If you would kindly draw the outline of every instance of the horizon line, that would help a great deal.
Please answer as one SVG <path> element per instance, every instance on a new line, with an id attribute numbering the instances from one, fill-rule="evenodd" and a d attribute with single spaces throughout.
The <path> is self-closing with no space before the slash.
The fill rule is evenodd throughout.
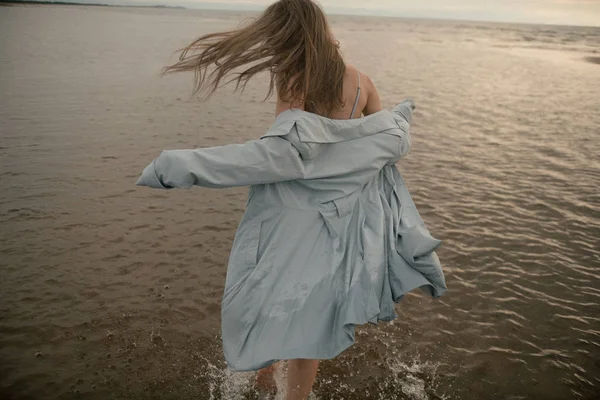
<path id="1" fill-rule="evenodd" d="M 112 4 L 104 3 L 100 0 L 96 3 L 86 3 L 75 0 L 0 0 L 0 3 L 17 4 L 30 4 L 35 3 L 53 5 L 75 5 L 109 7 L 150 8 L 177 9 L 213 11 L 248 12 L 259 12 L 265 10 L 268 5 L 253 5 L 242 3 L 229 3 L 201 2 L 196 3 L 192 6 L 157 4 L 152 4 L 148 2 L 139 4 L 133 4 L 129 2 L 121 4 Z M 369 17 L 390 18 L 419 20 L 464 22 L 475 23 L 479 22 L 484 23 L 489 23 L 523 25 L 556 26 L 591 28 L 599 28 L 600 25 L 584 25 L 536 22 L 530 21 L 514 21 L 498 19 L 472 19 L 438 16 L 432 17 L 413 15 L 407 14 L 403 15 L 396 11 L 381 9 L 370 11 L 360 8 L 323 7 L 326 14 L 340 16 Z"/>

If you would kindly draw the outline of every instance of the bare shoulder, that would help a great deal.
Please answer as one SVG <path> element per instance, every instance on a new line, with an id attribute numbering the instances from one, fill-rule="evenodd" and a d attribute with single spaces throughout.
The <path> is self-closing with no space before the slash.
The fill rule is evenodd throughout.
<path id="1" fill-rule="evenodd" d="M 350 75 L 351 74 L 355 74 L 359 71 L 358 70 L 354 65 L 350 64 L 346 64 L 346 74 Z"/>
<path id="2" fill-rule="evenodd" d="M 361 88 L 366 97 L 365 105 L 363 111 L 364 115 L 372 114 L 382 110 L 382 106 L 379 94 L 372 79 L 366 74 L 361 72 Z"/>
<path id="3" fill-rule="evenodd" d="M 358 76 L 360 75 L 361 83 L 361 87 L 363 79 L 365 79 L 366 75 L 355 66 L 351 64 L 346 64 L 346 69 L 345 74 L 347 78 L 351 78 L 348 80 L 352 81 L 356 81 L 358 80 Z"/>
<path id="4" fill-rule="evenodd" d="M 375 85 L 371 78 L 366 74 L 362 73 L 361 74 L 361 86 L 363 86 L 369 91 L 376 91 Z"/>
<path id="5" fill-rule="evenodd" d="M 368 115 L 382 110 L 382 106 L 379 95 L 374 83 L 370 77 L 363 72 L 358 70 L 354 65 L 348 64 L 346 66 L 346 74 L 350 81 L 357 80 L 360 73 L 361 100 L 359 103 L 363 114 Z"/>
<path id="6" fill-rule="evenodd" d="M 375 90 L 375 86 L 371 78 L 365 73 L 354 66 L 354 65 L 348 64 L 346 66 L 346 74 L 349 76 L 358 76 L 360 73 L 360 83 L 361 89 L 366 90 L 364 91 L 370 92 Z"/>

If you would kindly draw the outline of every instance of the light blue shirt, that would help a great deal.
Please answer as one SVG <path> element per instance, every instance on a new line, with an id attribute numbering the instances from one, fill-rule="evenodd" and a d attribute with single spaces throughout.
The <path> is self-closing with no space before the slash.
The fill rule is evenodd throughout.
<path id="1" fill-rule="evenodd" d="M 410 150 L 409 126 L 415 104 L 409 99 L 392 108 L 358 119 L 334 120 L 300 110 L 288 110 L 281 113 L 271 127 L 261 138 L 244 143 L 190 150 L 165 150 L 145 168 L 136 184 L 156 188 L 188 188 L 194 185 L 217 188 L 250 185 L 247 207 L 235 235 L 229 260 L 222 306 L 222 334 L 225 357 L 229 368 L 236 371 L 256 370 L 283 359 L 331 359 L 353 344 L 355 325 L 396 319 L 394 305 L 409 291 L 419 288 L 433 297 L 440 297 L 446 290 L 445 279 L 439 260 L 434 251 L 441 242 L 431 236 L 419 214 L 395 163 Z"/>

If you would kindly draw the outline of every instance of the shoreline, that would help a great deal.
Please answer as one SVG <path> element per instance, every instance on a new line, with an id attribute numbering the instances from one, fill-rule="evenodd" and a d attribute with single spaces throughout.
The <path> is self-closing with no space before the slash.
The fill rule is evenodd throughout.
<path id="1" fill-rule="evenodd" d="M 73 6 L 107 7 L 124 8 L 147 8 L 170 9 L 187 9 L 186 7 L 180 6 L 154 5 L 118 5 L 114 4 L 94 3 L 66 2 L 68 1 L 37 1 L 33 0 L 17 1 L 6 1 L 0 0 L 0 6 L 7 6 L 30 5 L 50 5 Z"/>
<path id="2" fill-rule="evenodd" d="M 335 11 L 331 11 L 328 15 L 335 16 L 339 16 L 365 18 L 373 18 L 396 19 L 412 21 L 424 21 L 444 23 L 475 24 L 507 25 L 516 26 L 539 26 L 550 27 L 573 28 L 600 28 L 600 25 L 579 25 L 533 22 L 525 22 L 486 20 L 473 20 L 458 18 L 433 18 L 412 16 L 360 14 Z M 31 5 L 51 5 L 74 6 L 108 7 L 123 8 L 165 9 L 194 10 L 225 12 L 248 13 L 256 13 L 262 10 L 242 9 L 232 9 L 193 7 L 158 5 L 127 5 L 96 3 L 87 3 L 63 1 L 35 0 L 14 1 L 0 0 L 0 6 Z"/>

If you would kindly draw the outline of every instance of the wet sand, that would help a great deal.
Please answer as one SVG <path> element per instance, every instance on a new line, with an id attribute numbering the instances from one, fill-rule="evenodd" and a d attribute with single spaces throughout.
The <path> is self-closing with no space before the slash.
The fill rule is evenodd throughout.
<path id="1" fill-rule="evenodd" d="M 208 102 L 188 101 L 192 76 L 159 77 L 160 68 L 174 59 L 173 51 L 200 34 L 234 27 L 244 16 L 221 12 L 67 6 L 4 7 L 0 12 L 0 316 L 0 399 L 256 399 L 251 375 L 227 372 L 220 348 L 220 304 L 229 250 L 246 202 L 247 188 L 157 192 L 133 185 L 141 170 L 162 149 L 212 146 L 258 138 L 273 122 L 274 102 L 263 102 L 267 80 L 252 82 L 242 96 L 223 90 Z M 600 397 L 600 270 L 599 115 L 600 69 L 583 59 L 597 56 L 600 29 L 584 28 L 404 20 L 336 16 L 331 19 L 347 59 L 373 78 L 387 107 L 409 95 L 417 101 L 411 154 L 398 164 L 433 235 L 445 241 L 439 252 L 447 275 L 449 293 L 435 301 L 415 291 L 397 306 L 399 317 L 394 323 L 357 328 L 357 345 L 337 359 L 323 362 L 315 389 L 316 399 L 594 399 Z"/>

